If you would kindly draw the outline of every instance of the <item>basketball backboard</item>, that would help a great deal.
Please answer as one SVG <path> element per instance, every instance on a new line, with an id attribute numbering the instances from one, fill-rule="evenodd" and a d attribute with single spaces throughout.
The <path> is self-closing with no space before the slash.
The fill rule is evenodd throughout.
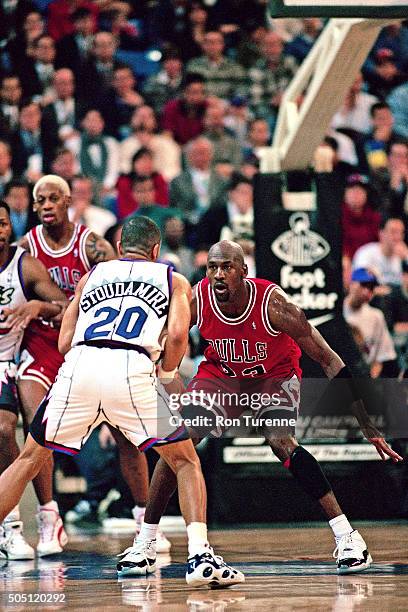
<path id="1" fill-rule="evenodd" d="M 369 0 L 365 3 L 364 0 L 269 0 L 269 8 L 270 16 L 274 18 L 284 17 L 291 18 L 318 17 L 345 17 L 385 19 L 408 19 L 408 0 Z"/>

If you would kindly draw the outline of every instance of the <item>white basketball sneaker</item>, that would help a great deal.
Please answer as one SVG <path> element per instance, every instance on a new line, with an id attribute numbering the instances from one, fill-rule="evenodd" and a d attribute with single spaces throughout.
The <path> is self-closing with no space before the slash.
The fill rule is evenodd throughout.
<path id="1" fill-rule="evenodd" d="M 119 576 L 132 575 L 142 576 L 152 573 L 156 570 L 156 556 L 155 541 L 147 541 L 143 542 L 136 542 L 117 557 L 122 557 L 117 564 L 117 571 Z"/>
<path id="2" fill-rule="evenodd" d="M 170 552 L 171 548 L 171 543 L 165 535 L 159 527 L 156 533 L 156 552 L 159 554 L 165 554 Z"/>
<path id="3" fill-rule="evenodd" d="M 340 574 L 354 573 L 363 571 L 369 568 L 372 563 L 372 558 L 367 549 L 367 546 L 364 540 L 357 530 L 353 530 L 351 533 L 344 536 L 338 542 L 333 554 L 333 557 L 337 559 L 337 572 Z"/>
<path id="4" fill-rule="evenodd" d="M 37 546 L 37 554 L 40 557 L 61 553 L 63 548 L 68 542 L 68 538 L 64 528 L 62 520 L 58 512 L 51 509 L 41 509 L 36 516 L 38 525 L 39 535 L 39 542 Z"/>
<path id="5" fill-rule="evenodd" d="M 186 574 L 186 581 L 189 586 L 196 587 L 207 585 L 213 588 L 227 587 L 245 582 L 245 578 L 243 573 L 236 569 L 227 565 L 221 556 L 216 555 L 210 546 L 205 552 L 188 558 L 188 566 Z"/>
<path id="6" fill-rule="evenodd" d="M 31 560 L 35 558 L 35 551 L 26 541 L 23 535 L 23 522 L 15 520 L 17 521 L 6 521 L 0 528 L 0 554 L 9 560 Z"/>

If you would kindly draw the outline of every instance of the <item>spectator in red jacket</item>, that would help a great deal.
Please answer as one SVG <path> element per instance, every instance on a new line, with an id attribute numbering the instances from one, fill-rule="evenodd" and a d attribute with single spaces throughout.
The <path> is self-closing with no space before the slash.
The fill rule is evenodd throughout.
<path id="1" fill-rule="evenodd" d="M 362 175 L 355 174 L 348 177 L 346 184 L 342 209 L 343 247 L 343 256 L 351 259 L 358 248 L 370 242 L 377 242 L 380 225 L 381 217 L 379 213 L 373 210 L 369 203 L 370 193 L 368 178 Z"/>
<path id="2" fill-rule="evenodd" d="M 117 199 L 117 215 L 120 220 L 136 211 L 139 207 L 139 203 L 135 198 L 132 187 L 134 179 L 139 176 L 150 177 L 153 181 L 155 190 L 154 203 L 167 207 L 169 203 L 169 194 L 168 185 L 163 176 L 159 173 L 154 171 L 153 155 L 149 149 L 142 147 L 134 154 L 132 161 L 132 170 L 129 174 L 120 176 L 117 183 L 118 198 Z"/>
<path id="3" fill-rule="evenodd" d="M 79 7 L 88 8 L 94 19 L 94 28 L 96 31 L 97 20 L 99 12 L 99 8 L 95 2 L 84 0 L 56 0 L 48 5 L 48 27 L 47 27 L 49 35 L 56 41 L 67 35 L 74 33 L 74 25 L 71 16 Z"/>
<path id="4" fill-rule="evenodd" d="M 169 101 L 165 106 L 163 110 L 162 123 L 162 128 L 164 132 L 169 132 L 176 142 L 183 145 L 192 139 L 200 135 L 204 130 L 204 125 L 203 121 L 205 112 L 208 105 L 205 93 L 205 79 L 201 75 L 193 73 L 186 74 L 183 91 L 181 97 Z"/>

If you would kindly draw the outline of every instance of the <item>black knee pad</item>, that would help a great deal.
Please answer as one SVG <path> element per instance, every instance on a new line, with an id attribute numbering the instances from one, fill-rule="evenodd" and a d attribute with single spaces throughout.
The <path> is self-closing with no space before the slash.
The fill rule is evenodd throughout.
<path id="1" fill-rule="evenodd" d="M 331 491 L 331 487 L 317 460 L 305 449 L 301 446 L 297 446 L 292 453 L 289 459 L 283 463 L 291 472 L 305 492 L 315 499 L 318 500 Z"/>

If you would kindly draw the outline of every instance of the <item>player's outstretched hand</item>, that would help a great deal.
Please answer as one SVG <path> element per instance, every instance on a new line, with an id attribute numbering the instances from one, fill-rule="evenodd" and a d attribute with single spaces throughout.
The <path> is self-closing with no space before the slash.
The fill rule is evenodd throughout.
<path id="1" fill-rule="evenodd" d="M 393 462 L 403 461 L 403 458 L 391 448 L 385 440 L 382 434 L 375 426 L 375 425 L 368 421 L 361 428 L 363 433 L 365 437 L 370 443 L 374 445 L 376 449 L 382 460 L 386 460 L 387 456 L 391 458 Z"/>
<path id="2" fill-rule="evenodd" d="M 390 447 L 383 437 L 373 437 L 371 438 L 367 438 L 369 442 L 373 444 L 375 447 L 382 460 L 386 460 L 387 456 L 391 458 L 393 462 L 398 463 L 399 461 L 403 461 L 403 458 Z"/>
<path id="3" fill-rule="evenodd" d="M 21 330 L 27 327 L 31 320 L 38 318 L 41 310 L 41 302 L 37 300 L 30 300 L 30 301 L 16 308 L 3 308 L 2 313 L 2 318 L 10 329 Z"/>

